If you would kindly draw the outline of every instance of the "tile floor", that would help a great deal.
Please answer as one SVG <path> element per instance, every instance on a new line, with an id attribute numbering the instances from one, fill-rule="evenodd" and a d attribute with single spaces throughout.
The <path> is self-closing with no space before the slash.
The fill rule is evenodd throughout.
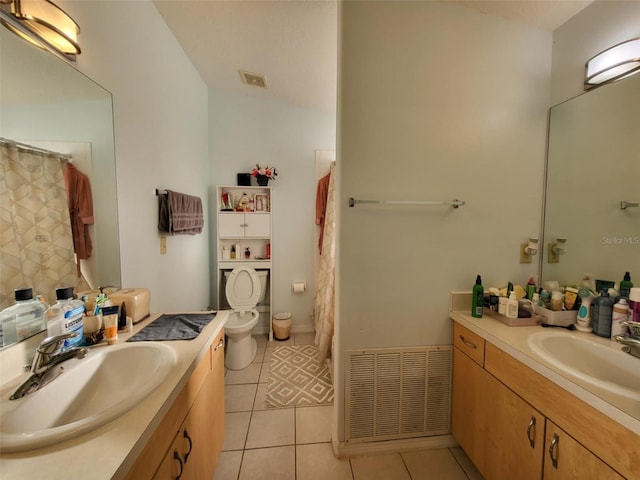
<path id="1" fill-rule="evenodd" d="M 430 450 L 371 456 L 358 456 L 345 459 L 336 459 L 332 453 L 331 438 L 332 406 L 323 406 L 268 409 L 264 406 L 272 351 L 274 346 L 290 344 L 301 345 L 314 343 L 314 334 L 295 334 L 286 342 L 268 342 L 266 336 L 258 336 L 258 352 L 254 361 L 249 367 L 240 371 L 227 370 L 225 375 L 226 425 L 226 437 L 214 476 L 215 480 L 434 480 L 481 480 L 481 476 L 460 448 Z"/>

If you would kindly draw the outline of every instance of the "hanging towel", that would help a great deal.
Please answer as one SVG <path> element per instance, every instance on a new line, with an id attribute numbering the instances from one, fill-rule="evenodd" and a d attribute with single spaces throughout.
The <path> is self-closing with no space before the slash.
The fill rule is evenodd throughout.
<path id="1" fill-rule="evenodd" d="M 324 232 L 324 226 L 326 211 L 328 191 L 331 174 L 330 173 L 326 175 L 318 182 L 316 196 L 316 211 L 315 222 L 320 228 L 318 244 L 320 255 L 322 252 L 322 248 Z"/>
<path id="2" fill-rule="evenodd" d="M 158 228 L 160 231 L 172 234 L 192 234 L 201 233 L 204 225 L 203 209 L 201 198 L 168 190 L 166 195 L 159 195 L 159 217 Z"/>

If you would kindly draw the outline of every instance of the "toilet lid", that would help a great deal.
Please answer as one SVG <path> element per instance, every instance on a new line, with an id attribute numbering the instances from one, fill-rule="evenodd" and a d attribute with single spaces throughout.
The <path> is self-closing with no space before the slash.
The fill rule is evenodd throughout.
<path id="1" fill-rule="evenodd" d="M 255 308 L 261 293 L 261 281 L 253 268 L 244 266 L 240 266 L 233 269 L 226 282 L 226 297 L 229 304 L 233 310 L 240 311 L 247 311 Z"/>

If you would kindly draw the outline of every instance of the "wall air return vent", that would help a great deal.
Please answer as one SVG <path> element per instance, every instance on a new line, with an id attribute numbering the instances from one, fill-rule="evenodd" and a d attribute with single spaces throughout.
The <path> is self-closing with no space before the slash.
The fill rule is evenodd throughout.
<path id="1" fill-rule="evenodd" d="M 247 85 L 254 86 L 262 88 L 267 88 L 265 75 L 245 71 L 239 70 L 239 72 L 243 82 Z"/>
<path id="2" fill-rule="evenodd" d="M 345 379 L 346 426 L 346 440 L 351 443 L 377 441 L 449 434 L 450 430 L 452 350 L 450 346 L 437 346 L 393 348 L 347 351 Z"/>

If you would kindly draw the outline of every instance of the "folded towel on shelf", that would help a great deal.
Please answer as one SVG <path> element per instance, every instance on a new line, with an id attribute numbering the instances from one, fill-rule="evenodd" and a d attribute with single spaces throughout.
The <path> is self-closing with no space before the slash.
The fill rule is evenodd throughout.
<path id="1" fill-rule="evenodd" d="M 126 342 L 153 341 L 190 340 L 196 338 L 207 325 L 213 320 L 216 312 L 210 312 L 205 314 L 163 314 L 151 323 L 127 340 Z"/>
<path id="2" fill-rule="evenodd" d="M 167 190 L 167 194 L 159 194 L 159 215 L 158 230 L 172 234 L 194 234 L 202 232 L 204 224 L 202 201 L 199 197 Z"/>

